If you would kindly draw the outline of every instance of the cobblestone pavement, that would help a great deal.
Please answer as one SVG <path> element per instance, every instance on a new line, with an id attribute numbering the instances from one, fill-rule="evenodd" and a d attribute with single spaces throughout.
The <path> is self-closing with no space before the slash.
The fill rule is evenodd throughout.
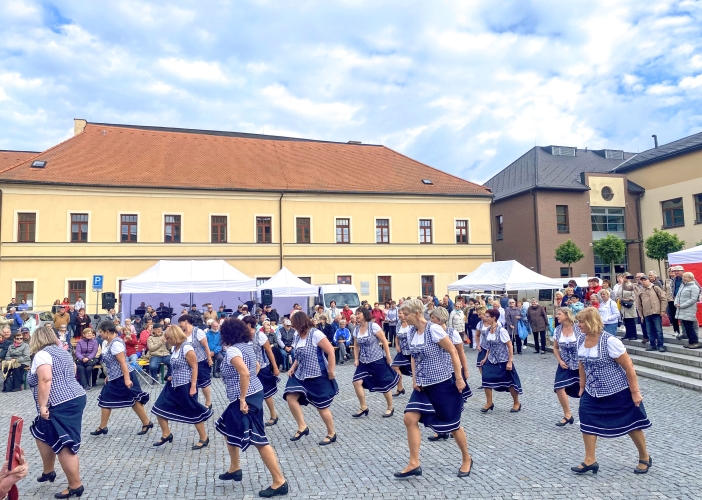
<path id="1" fill-rule="evenodd" d="M 583 459 L 583 446 L 577 423 L 577 401 L 571 402 L 577 425 L 559 428 L 554 426 L 562 414 L 552 388 L 556 363 L 551 355 L 535 355 L 530 347 L 514 361 L 523 384 L 523 411 L 509 414 L 511 397 L 503 393 L 496 395 L 494 412 L 484 415 L 477 411 L 485 402 L 477 369 L 472 369 L 469 383 L 475 392 L 462 415 L 475 465 L 470 478 L 456 478 L 461 456 L 452 439 L 433 444 L 426 441 L 431 432 L 424 428 L 421 454 L 424 476 L 407 480 L 396 480 L 391 475 L 405 466 L 408 455 L 402 412 L 410 394 L 397 398 L 394 418 L 381 419 L 384 406 L 381 394 L 369 395 L 370 418 L 355 420 L 349 416 L 359 408 L 351 383 L 354 367 L 350 362 L 338 367 L 337 376 L 341 391 L 332 405 L 339 441 L 325 448 L 316 444 L 325 434 L 323 425 L 313 408 L 304 409 L 312 433 L 298 442 L 288 441 L 296 426 L 281 396 L 286 375 L 281 375 L 280 391 L 275 398 L 281 421 L 268 433 L 290 485 L 289 498 L 387 498 L 391 499 L 448 498 L 589 498 L 699 498 L 702 487 L 702 459 L 700 427 L 701 393 L 646 379 L 639 379 L 647 411 L 654 426 L 645 433 L 654 464 L 648 475 L 638 476 L 631 473 L 637 462 L 636 448 L 627 437 L 598 441 L 599 475 L 576 476 L 568 470 Z M 228 455 L 222 438 L 214 429 L 214 418 L 206 424 L 212 440 L 209 449 L 191 452 L 190 446 L 197 440 L 193 426 L 173 424 L 174 442 L 157 449 L 150 445 L 160 436 L 157 427 L 146 436 L 135 436 L 140 426 L 131 409 L 113 411 L 107 436 L 94 437 L 87 434 L 99 424 L 98 391 L 90 391 L 83 421 L 83 442 L 80 454 L 82 479 L 88 499 L 177 498 L 252 498 L 269 484 L 269 476 L 253 446 L 242 455 L 243 482 L 222 482 L 216 477 L 228 467 Z M 25 418 L 24 444 L 30 464 L 30 476 L 19 485 L 22 498 L 48 498 L 67 484 L 57 462 L 57 482 L 40 484 L 34 480 L 41 472 L 41 460 L 27 427 L 36 414 L 29 391 L 0 395 L 0 421 L 7 422 L 13 412 Z M 212 381 L 215 418 L 227 404 L 221 380 Z M 476 351 L 467 350 L 468 361 L 474 366 Z M 159 392 L 153 389 L 152 402 Z"/>

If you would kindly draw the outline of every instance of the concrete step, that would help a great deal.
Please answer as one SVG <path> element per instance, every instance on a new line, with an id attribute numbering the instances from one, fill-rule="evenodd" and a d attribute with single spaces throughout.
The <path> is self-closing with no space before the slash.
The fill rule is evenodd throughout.
<path id="1" fill-rule="evenodd" d="M 698 356 L 693 356 L 683 353 L 673 352 L 672 349 L 678 349 L 687 350 L 683 348 L 668 346 L 666 352 L 652 351 L 648 351 L 643 347 L 627 346 L 627 351 L 631 357 L 633 355 L 641 357 L 650 358 L 657 360 L 665 361 L 682 365 L 687 366 L 702 368 L 702 358 Z"/>
<path id="2" fill-rule="evenodd" d="M 685 349 L 682 345 L 678 344 L 670 344 L 666 343 L 665 346 L 668 352 L 673 353 L 681 354 L 694 357 L 698 357 L 702 358 L 702 349 Z M 644 343 L 640 340 L 622 340 L 625 346 L 637 347 L 645 349 L 649 345 Z"/>
<path id="3" fill-rule="evenodd" d="M 702 391 L 702 381 L 700 380 L 664 371 L 635 364 L 634 366 L 638 377 L 642 377 L 649 378 L 693 390 Z"/>
<path id="4" fill-rule="evenodd" d="M 635 355 L 630 354 L 633 364 L 640 366 L 687 377 L 699 380 L 702 380 L 702 368 L 696 366 L 686 365 L 676 361 L 669 361 L 648 356 Z"/>

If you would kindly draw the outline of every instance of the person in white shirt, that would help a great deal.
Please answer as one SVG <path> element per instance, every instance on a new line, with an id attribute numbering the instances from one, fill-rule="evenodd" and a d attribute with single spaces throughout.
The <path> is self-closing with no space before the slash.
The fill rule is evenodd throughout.
<path id="1" fill-rule="evenodd" d="M 75 304 L 75 310 L 80 311 L 80 309 L 85 309 L 86 307 L 85 303 L 82 298 L 82 297 L 79 296 Z"/>
<path id="2" fill-rule="evenodd" d="M 336 302 L 332 300 L 329 307 L 324 309 L 324 311 L 330 319 L 330 321 L 334 319 L 339 315 L 341 314 L 341 309 L 337 308 Z"/>
<path id="3" fill-rule="evenodd" d="M 598 309 L 604 325 L 604 330 L 612 335 L 616 335 L 618 325 L 620 317 L 620 313 L 616 303 L 611 299 L 609 290 L 604 289 L 600 291 L 601 302 Z"/>

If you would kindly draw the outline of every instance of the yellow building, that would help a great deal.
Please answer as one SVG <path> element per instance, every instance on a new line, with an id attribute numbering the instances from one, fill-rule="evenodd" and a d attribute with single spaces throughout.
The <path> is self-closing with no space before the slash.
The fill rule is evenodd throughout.
<path id="1" fill-rule="evenodd" d="M 363 299 L 371 301 L 410 295 L 446 293 L 446 286 L 491 259 L 490 190 L 422 164 L 383 146 L 319 141 L 250 134 L 90 123 L 76 119 L 74 137 L 39 154 L 14 155 L 18 163 L 7 160 L 0 174 L 0 289 L 5 297 L 32 300 L 35 309 L 49 308 L 56 298 L 84 296 L 90 314 L 96 309 L 96 294 L 91 291 L 92 275 L 104 275 L 104 291 L 119 293 L 120 281 L 136 276 L 161 259 L 224 259 L 247 275 L 264 281 L 284 266 L 314 284 L 353 283 Z"/>

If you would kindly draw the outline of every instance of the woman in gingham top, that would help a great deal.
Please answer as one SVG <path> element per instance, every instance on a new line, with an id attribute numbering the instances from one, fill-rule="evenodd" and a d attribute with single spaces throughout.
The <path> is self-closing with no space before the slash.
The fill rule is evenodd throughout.
<path id="1" fill-rule="evenodd" d="M 563 418 L 556 425 L 560 427 L 575 423 L 569 405 L 569 397 L 579 398 L 580 386 L 580 378 L 578 365 L 577 340 L 582 333 L 575 324 L 575 318 L 570 308 L 562 307 L 557 309 L 555 317 L 558 322 L 553 339 L 553 352 L 558 364 L 555 376 L 554 390 L 563 409 Z"/>
<path id="2" fill-rule="evenodd" d="M 243 477 L 240 462 L 240 452 L 245 451 L 250 445 L 254 445 L 272 476 L 272 485 L 258 494 L 263 497 L 288 494 L 288 485 L 280 470 L 276 455 L 266 436 L 263 415 L 264 388 L 256 373 L 260 365 L 255 350 L 258 349 L 255 330 L 242 320 L 231 318 L 223 322 L 221 328 L 221 341 L 226 353 L 222 365 L 222 377 L 230 403 L 216 423 L 216 430 L 224 436 L 230 456 L 230 466 L 227 472 L 219 475 L 219 479 L 241 481 Z"/>
<path id="3" fill-rule="evenodd" d="M 487 335 L 487 328 L 484 324 L 482 320 L 487 310 L 487 308 L 481 306 L 476 309 L 476 314 L 481 319 L 476 326 L 474 336 L 475 347 L 478 351 L 476 362 L 476 366 L 482 375 L 482 365 L 481 363 L 487 353 L 487 352 L 481 345 L 481 341 L 483 337 L 483 334 Z"/>
<path id="4" fill-rule="evenodd" d="M 108 433 L 108 423 L 112 409 L 125 408 L 131 407 L 142 423 L 142 428 L 138 435 L 145 435 L 153 426 L 148 417 L 144 408 L 149 399 L 149 394 L 142 391 L 133 366 L 126 363 L 126 347 L 122 339 L 118 337 L 116 327 L 112 321 L 106 320 L 98 324 L 98 331 L 103 341 L 107 343 L 107 347 L 102 351 L 103 361 L 107 368 L 107 378 L 98 399 L 98 405 L 101 409 L 101 419 L 100 426 L 89 434 L 96 436 Z"/>
<path id="5" fill-rule="evenodd" d="M 205 423 L 213 414 L 212 409 L 200 404 L 197 399 L 197 380 L 198 364 L 194 348 L 187 340 L 186 334 L 179 326 L 171 325 L 166 330 L 164 335 L 169 345 L 175 346 L 170 361 L 172 373 L 151 410 L 157 417 L 162 433 L 161 439 L 152 445 L 161 446 L 166 443 L 174 441 L 169 426 L 169 421 L 175 421 L 195 425 L 199 438 L 198 444 L 192 446 L 192 450 L 199 450 L 207 446 L 209 442 L 205 428 Z"/>
<path id="6" fill-rule="evenodd" d="M 597 437 L 613 438 L 628 434 L 637 448 L 639 456 L 638 466 L 633 470 L 635 474 L 646 474 L 653 462 L 647 451 L 643 429 L 650 427 L 651 423 L 647 417 L 633 364 L 620 340 L 606 332 L 599 313 L 595 308 L 589 307 L 579 312 L 576 316 L 582 335 L 577 339 L 580 381 L 580 395 L 579 420 L 585 448 L 585 457 L 581 465 L 570 469 L 581 474 L 590 471 L 597 474 L 599 467 L 595 457 Z"/>
<path id="7" fill-rule="evenodd" d="M 75 365 L 70 354 L 60 346 L 56 335 L 50 325 L 36 328 L 30 339 L 30 351 L 34 355 L 27 381 L 32 390 L 38 413 L 29 430 L 35 439 L 43 464 L 43 473 L 36 481 L 43 482 L 48 481 L 52 482 L 56 479 L 55 466 L 56 456 L 68 480 L 68 488 L 55 494 L 55 498 L 69 498 L 74 495 L 81 496 L 84 490 L 80 478 L 78 453 L 81 443 L 81 425 L 83 412 L 86 404 L 86 392 L 77 381 L 75 377 Z"/>
<path id="8" fill-rule="evenodd" d="M 205 406 L 211 409 L 211 368 L 213 364 L 213 355 L 210 350 L 207 341 L 206 333 L 201 329 L 194 327 L 194 318 L 189 314 L 184 314 L 179 319 L 179 325 L 186 335 L 186 341 L 191 344 L 194 350 L 198 364 L 197 375 L 197 388 L 202 390 L 205 400 Z"/>
<path id="9" fill-rule="evenodd" d="M 398 478 L 422 475 L 419 457 L 421 438 L 419 421 L 438 433 L 447 432 L 452 434 L 461 452 L 461 465 L 458 471 L 458 477 L 469 477 L 473 464 L 473 460 L 468 451 L 467 439 L 461 424 L 461 414 L 464 404 L 461 393 L 465 387 L 460 361 L 454 345 L 445 331 L 440 326 L 425 321 L 422 300 L 412 299 L 403 303 L 400 308 L 404 313 L 407 323 L 413 327 L 409 335 L 409 342 L 412 358 L 413 392 L 404 413 L 404 423 L 406 427 L 410 456 L 407 466 L 401 471 L 393 475 Z"/>
<path id="10" fill-rule="evenodd" d="M 364 388 L 372 392 L 383 392 L 387 405 L 387 410 L 383 415 L 384 419 L 394 415 L 393 401 L 391 391 L 398 383 L 400 375 L 391 368 L 392 361 L 388 344 L 384 332 L 373 320 L 370 310 L 362 307 L 356 310 L 357 325 L 353 332 L 354 342 L 354 361 L 356 369 L 353 379 L 353 386 L 360 405 L 360 411 L 351 416 L 356 418 L 369 415 L 369 410 L 366 403 Z"/>
<path id="11" fill-rule="evenodd" d="M 397 312 L 398 320 L 398 326 L 396 330 L 395 344 L 396 354 L 391 366 L 398 373 L 399 377 L 395 392 L 392 397 L 397 397 L 406 393 L 402 383 L 402 375 L 411 376 L 411 354 L 409 348 L 407 335 L 411 327 L 406 322 L 403 312 L 399 308 Z"/>
<path id="12" fill-rule="evenodd" d="M 261 330 L 256 330 L 257 322 L 255 316 L 245 316 L 242 321 L 248 326 L 252 334 L 252 342 L 259 366 L 259 370 L 257 375 L 263 386 L 264 392 L 264 400 L 269 410 L 270 417 L 265 425 L 270 426 L 277 425 L 278 419 L 273 398 L 277 391 L 278 377 L 280 373 L 271 347 L 266 334 Z"/>
<path id="13" fill-rule="evenodd" d="M 482 385 L 486 395 L 486 405 L 480 410 L 483 414 L 494 409 L 493 397 L 493 391 L 504 392 L 509 392 L 513 399 L 513 405 L 509 412 L 515 413 L 520 411 L 522 406 L 519 400 L 519 396 L 522 392 L 521 384 L 516 369 L 513 364 L 513 347 L 510 335 L 499 323 L 500 314 L 498 310 L 488 309 L 483 317 L 483 324 L 488 328 L 481 333 L 480 341 L 482 349 L 488 351 L 481 363 L 483 367 L 482 374 Z"/>
<path id="14" fill-rule="evenodd" d="M 303 311 L 298 311 L 290 317 L 292 325 L 296 332 L 292 346 L 295 353 L 295 360 L 291 368 L 288 372 L 288 379 L 283 395 L 297 424 L 298 428 L 294 436 L 289 439 L 295 441 L 310 433 L 305 422 L 301 406 L 311 404 L 316 407 L 327 429 L 327 435 L 319 444 L 324 446 L 336 441 L 336 434 L 334 428 L 333 416 L 329 408 L 334 398 L 339 392 L 338 386 L 335 380 L 335 356 L 333 346 L 322 332 L 315 328 L 311 319 Z"/>

